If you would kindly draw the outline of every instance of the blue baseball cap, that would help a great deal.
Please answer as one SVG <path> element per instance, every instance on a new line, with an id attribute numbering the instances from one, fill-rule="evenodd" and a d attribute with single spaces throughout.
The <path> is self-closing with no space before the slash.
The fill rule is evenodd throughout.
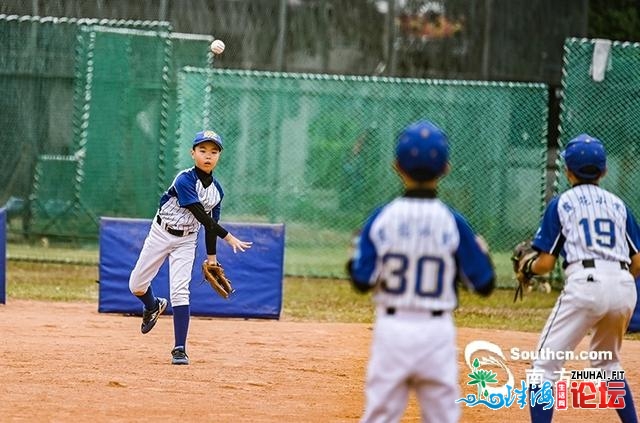
<path id="1" fill-rule="evenodd" d="M 413 179 L 419 182 L 427 181 L 438 177 L 444 174 L 448 162 L 449 154 L 448 139 L 445 133 L 441 129 L 431 122 L 427 121 L 418 121 L 406 127 L 398 136 L 396 150 L 396 158 L 399 168 L 405 173 Z"/>
<path id="2" fill-rule="evenodd" d="M 203 142 L 207 141 L 211 141 L 218 145 L 218 146 L 222 152 L 223 144 L 221 136 L 215 132 L 210 130 L 205 130 L 197 133 L 193 141 L 193 147 Z"/>
<path id="3" fill-rule="evenodd" d="M 607 169 L 606 162 L 606 152 L 602 141 L 590 135 L 584 133 L 579 135 L 570 141 L 560 155 L 563 159 L 567 168 L 578 177 L 585 180 L 594 180 L 601 176 Z"/>

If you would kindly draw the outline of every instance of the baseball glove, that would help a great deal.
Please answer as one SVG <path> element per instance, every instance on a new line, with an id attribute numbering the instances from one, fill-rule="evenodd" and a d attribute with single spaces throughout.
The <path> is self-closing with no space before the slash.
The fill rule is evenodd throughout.
<path id="1" fill-rule="evenodd" d="M 231 281 L 226 277 L 223 267 L 218 263 L 212 264 L 205 260 L 202 265 L 202 271 L 205 279 L 222 298 L 228 299 L 231 294 L 235 292 L 235 290 L 232 286 Z"/>
<path id="2" fill-rule="evenodd" d="M 514 249 L 511 258 L 514 272 L 518 283 L 514 297 L 514 303 L 519 297 L 522 301 L 524 289 L 529 287 L 532 283 L 531 279 L 536 275 L 531 270 L 531 266 L 533 262 L 538 256 L 538 252 L 533 249 L 531 241 L 527 240 L 519 243 Z"/>

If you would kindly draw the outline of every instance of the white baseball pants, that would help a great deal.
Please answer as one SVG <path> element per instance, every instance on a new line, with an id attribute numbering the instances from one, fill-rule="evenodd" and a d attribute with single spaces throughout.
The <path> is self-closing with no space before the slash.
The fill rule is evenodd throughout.
<path id="1" fill-rule="evenodd" d="M 145 293 L 167 257 L 169 258 L 169 278 L 170 298 L 172 307 L 185 305 L 189 305 L 189 285 L 192 273 L 197 239 L 197 233 L 190 234 L 182 237 L 172 235 L 162 228 L 154 219 L 137 262 L 130 276 L 129 287 L 133 294 L 139 296 Z"/>

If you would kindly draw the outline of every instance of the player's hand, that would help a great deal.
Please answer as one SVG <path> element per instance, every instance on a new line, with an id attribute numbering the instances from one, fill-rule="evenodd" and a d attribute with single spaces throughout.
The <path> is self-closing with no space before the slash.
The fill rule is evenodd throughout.
<path id="1" fill-rule="evenodd" d="M 230 233 L 228 233 L 228 234 L 224 239 L 231 247 L 232 248 L 234 253 L 236 253 L 238 249 L 242 252 L 243 252 L 247 249 L 251 248 L 251 247 L 253 243 L 252 242 L 244 241 L 240 240 L 234 236 Z"/>

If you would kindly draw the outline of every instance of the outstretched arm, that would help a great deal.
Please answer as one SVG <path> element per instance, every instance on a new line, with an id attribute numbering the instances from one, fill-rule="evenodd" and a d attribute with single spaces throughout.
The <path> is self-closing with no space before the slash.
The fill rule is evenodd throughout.
<path id="1" fill-rule="evenodd" d="M 556 256 L 544 252 L 540 252 L 538 256 L 531 264 L 530 269 L 533 274 L 538 275 L 542 275 L 552 271 L 555 266 L 556 260 Z"/>
<path id="2" fill-rule="evenodd" d="M 239 250 L 243 252 L 251 247 L 252 242 L 244 241 L 240 240 L 233 235 L 216 222 L 205 210 L 203 205 L 199 202 L 197 202 L 186 206 L 204 227 L 208 234 L 214 234 L 207 236 L 207 249 L 208 255 L 215 255 L 216 252 L 214 246 L 212 251 L 212 248 L 209 244 L 211 243 L 210 236 L 216 236 L 225 240 L 231 247 L 235 253 Z"/>
<path id="3" fill-rule="evenodd" d="M 233 250 L 235 254 L 239 249 L 242 253 L 243 252 L 247 249 L 251 248 L 252 244 L 252 242 L 244 241 L 240 240 L 230 233 L 228 233 L 223 239 L 230 245 Z"/>

